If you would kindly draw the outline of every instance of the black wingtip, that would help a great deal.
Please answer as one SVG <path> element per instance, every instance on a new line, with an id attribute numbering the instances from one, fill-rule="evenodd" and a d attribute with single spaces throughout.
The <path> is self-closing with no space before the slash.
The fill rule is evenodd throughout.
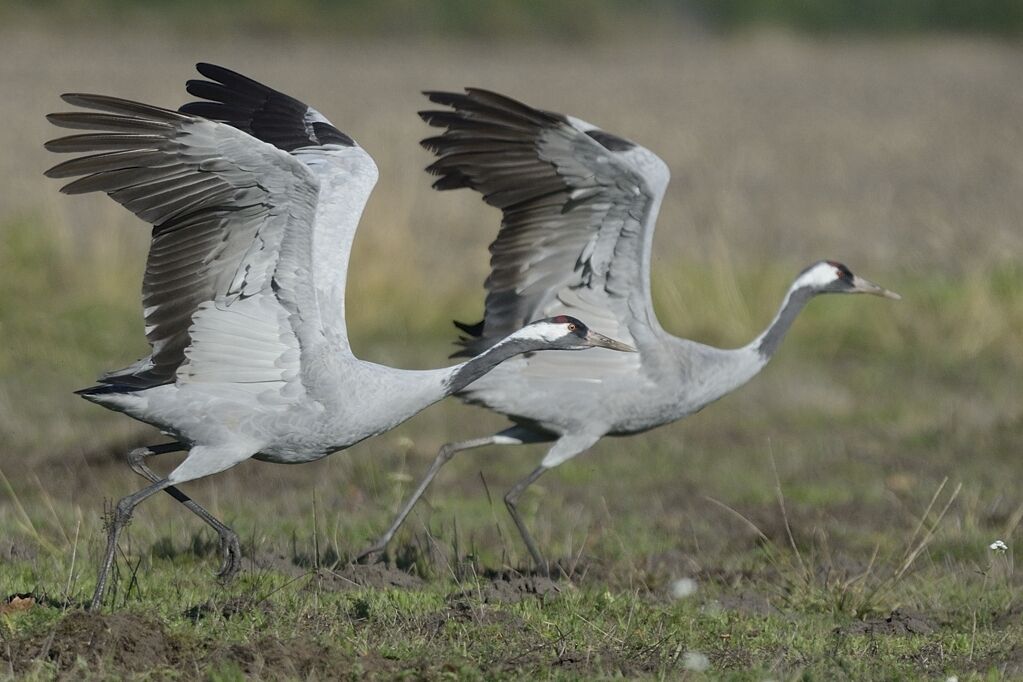
<path id="1" fill-rule="evenodd" d="M 186 91 L 200 101 L 186 103 L 178 110 L 184 113 L 226 123 L 281 149 L 290 152 L 302 147 L 333 144 L 352 147 L 356 145 L 354 139 L 342 132 L 303 102 L 253 79 L 225 67 L 206 62 L 196 62 L 196 70 L 209 80 L 190 79 L 185 83 Z"/>
<path id="2" fill-rule="evenodd" d="M 237 72 L 222 66 L 208 62 L 196 62 L 195 67 L 197 72 L 206 77 L 221 82 L 224 77 L 234 77 L 249 81 L 250 79 Z"/>

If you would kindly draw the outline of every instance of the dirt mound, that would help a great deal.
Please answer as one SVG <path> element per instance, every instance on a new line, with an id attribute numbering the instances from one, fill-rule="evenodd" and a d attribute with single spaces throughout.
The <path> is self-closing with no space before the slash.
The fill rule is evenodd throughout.
<path id="1" fill-rule="evenodd" d="M 366 588 L 388 588 L 415 589 L 423 586 L 423 581 L 418 577 L 382 563 L 368 565 L 358 564 L 351 564 L 331 570 L 322 569 L 314 574 L 314 578 L 309 584 L 308 589 L 322 589 L 330 591 L 342 591 Z"/>
<path id="2" fill-rule="evenodd" d="M 250 642 L 232 644 L 210 654 L 205 663 L 214 667 L 226 665 L 237 666 L 247 678 L 260 679 L 338 679 L 342 672 L 385 675 L 398 669 L 396 663 L 371 655 L 359 658 L 336 651 L 312 640 L 303 638 L 283 639 L 272 636 L 264 636 Z"/>
<path id="3" fill-rule="evenodd" d="M 95 615 L 83 612 L 72 612 L 63 618 L 51 632 L 38 635 L 25 642 L 19 649 L 35 658 L 52 661 L 60 670 L 72 668 L 78 659 L 94 662 L 110 659 L 118 670 L 137 672 L 159 667 L 176 665 L 180 651 L 161 623 L 153 619 L 132 614 Z M 23 666 L 29 663 L 27 659 L 14 662 Z"/>
<path id="4" fill-rule="evenodd" d="M 911 611 L 897 609 L 885 618 L 878 618 L 859 621 L 847 626 L 836 628 L 835 633 L 840 634 L 851 635 L 892 636 L 912 634 L 928 634 L 934 631 L 936 627 L 933 621 L 923 614 Z"/>
<path id="5" fill-rule="evenodd" d="M 454 594 L 450 599 L 458 600 L 468 598 L 479 598 L 485 603 L 516 603 L 528 597 L 536 597 L 542 599 L 549 599 L 556 598 L 563 588 L 552 580 L 541 576 L 496 576 L 474 585 L 468 580 L 466 588 Z"/>

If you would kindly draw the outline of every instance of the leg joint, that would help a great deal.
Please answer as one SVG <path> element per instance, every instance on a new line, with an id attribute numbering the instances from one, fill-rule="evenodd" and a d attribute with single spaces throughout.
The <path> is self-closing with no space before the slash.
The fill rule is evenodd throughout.
<path id="1" fill-rule="evenodd" d="M 448 461 L 452 458 L 457 451 L 454 447 L 454 443 L 446 443 L 438 450 L 438 460 L 446 463 Z"/>
<path id="2" fill-rule="evenodd" d="M 119 526 L 127 524 L 131 517 L 134 506 L 133 500 L 131 496 L 120 499 L 114 510 L 113 520 L 115 525 Z"/>
<path id="3" fill-rule="evenodd" d="M 127 457 L 129 464 L 133 467 L 143 461 L 148 456 L 154 453 L 149 448 L 145 447 L 133 448 L 128 454 Z"/>

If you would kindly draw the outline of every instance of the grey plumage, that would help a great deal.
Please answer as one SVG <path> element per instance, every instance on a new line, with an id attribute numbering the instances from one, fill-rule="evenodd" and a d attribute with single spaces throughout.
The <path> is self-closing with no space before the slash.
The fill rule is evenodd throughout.
<path id="1" fill-rule="evenodd" d="M 537 468 L 507 493 L 505 501 L 529 551 L 541 570 L 547 566 L 516 509 L 517 497 L 544 472 L 586 450 L 604 436 L 640 433 L 693 413 L 748 381 L 764 367 L 798 312 L 815 294 L 833 292 L 896 295 L 853 275 L 844 265 L 827 261 L 814 264 L 796 278 L 771 326 L 753 342 L 739 349 L 723 350 L 672 336 L 662 329 L 653 311 L 650 290 L 650 257 L 655 221 L 670 176 L 666 165 L 649 150 L 573 117 L 535 109 L 496 93 L 470 88 L 463 93 L 426 92 L 431 101 L 449 108 L 421 113 L 424 121 L 445 131 L 422 142 L 439 157 L 427 170 L 440 177 L 433 186 L 440 190 L 468 187 L 481 193 L 485 202 L 502 210 L 501 228 L 491 247 L 491 272 L 486 281 L 485 319 L 475 325 L 460 323 L 462 355 L 482 353 L 504 334 L 531 317 L 553 314 L 579 314 L 597 330 L 634 345 L 640 352 L 627 355 L 596 351 L 577 357 L 541 355 L 513 359 L 458 394 L 464 400 L 507 415 L 515 425 L 495 435 L 444 446 L 419 486 L 385 534 L 360 556 L 381 552 L 439 469 L 457 451 L 486 445 L 554 442 Z"/>
<path id="2" fill-rule="evenodd" d="M 101 376 L 99 385 L 79 392 L 87 399 L 154 425 L 177 441 L 132 452 L 128 463 L 151 484 L 118 502 L 91 607 L 100 606 L 119 534 L 138 503 L 164 489 L 216 530 L 225 549 L 221 574 L 227 578 L 237 570 L 240 551 L 237 535 L 176 488 L 179 484 L 225 470 L 248 458 L 281 463 L 310 462 L 391 428 L 518 353 L 544 349 L 629 348 L 589 329 L 577 319 L 562 315 L 524 325 L 466 363 L 436 370 L 404 371 L 359 360 L 350 351 L 343 313 L 348 256 L 361 213 L 378 175 L 370 155 L 316 111 L 290 97 L 226 69 L 201 63 L 198 70 L 213 81 L 190 81 L 189 92 L 213 101 L 190 103 L 177 112 L 112 97 L 83 94 L 64 95 L 65 102 L 94 111 L 53 114 L 48 119 L 57 126 L 89 131 L 48 142 L 49 151 L 83 154 L 47 171 L 49 177 L 77 178 L 62 188 L 68 194 L 102 191 L 154 227 L 142 288 L 146 335 L 153 353 L 127 367 Z M 186 459 L 163 479 L 143 464 L 146 456 L 187 449 Z"/>

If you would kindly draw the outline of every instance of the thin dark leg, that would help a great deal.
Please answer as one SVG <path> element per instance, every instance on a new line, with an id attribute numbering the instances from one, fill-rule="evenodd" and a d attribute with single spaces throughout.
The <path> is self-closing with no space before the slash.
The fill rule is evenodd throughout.
<path id="1" fill-rule="evenodd" d="M 142 501 L 170 485 L 168 481 L 161 480 L 133 494 L 121 499 L 116 506 L 113 513 L 108 531 L 108 540 L 105 557 L 97 578 L 97 585 L 90 605 L 89 610 L 94 611 L 100 607 L 105 592 L 108 576 L 113 564 L 117 547 L 118 536 L 125 525 L 130 521 L 134 508 Z"/>
<path id="2" fill-rule="evenodd" d="M 216 531 L 220 539 L 222 562 L 217 576 L 223 580 L 231 580 L 240 568 L 241 552 L 239 537 L 237 533 L 217 519 L 204 508 L 174 486 L 163 488 L 166 492 L 195 514 Z M 154 484 L 162 480 L 159 476 L 143 463 L 145 457 L 187 449 L 183 444 L 175 442 L 131 450 L 128 456 L 128 463 L 134 471 Z"/>
<path id="3" fill-rule="evenodd" d="M 551 438 L 544 434 L 539 434 L 516 425 L 492 436 L 445 444 L 439 451 L 434 461 L 410 498 L 404 505 L 386 532 L 371 546 L 356 557 L 356 561 L 362 562 L 384 550 L 439 471 L 457 452 L 489 445 L 518 445 L 537 442 L 547 441 Z"/>
<path id="4" fill-rule="evenodd" d="M 356 558 L 357 562 L 364 563 L 371 557 L 384 551 L 391 540 L 443 465 L 449 461 L 456 451 L 452 444 L 445 444 L 440 449 L 434 461 L 412 495 L 406 502 L 397 515 L 388 529 L 368 548 L 359 553 Z"/>
<path id="5" fill-rule="evenodd" d="M 549 576 L 549 566 L 547 562 L 539 551 L 517 510 L 517 503 L 523 492 L 550 468 L 540 465 L 526 477 L 514 485 L 504 498 L 508 510 L 528 550 L 541 573 L 545 576 Z"/>

